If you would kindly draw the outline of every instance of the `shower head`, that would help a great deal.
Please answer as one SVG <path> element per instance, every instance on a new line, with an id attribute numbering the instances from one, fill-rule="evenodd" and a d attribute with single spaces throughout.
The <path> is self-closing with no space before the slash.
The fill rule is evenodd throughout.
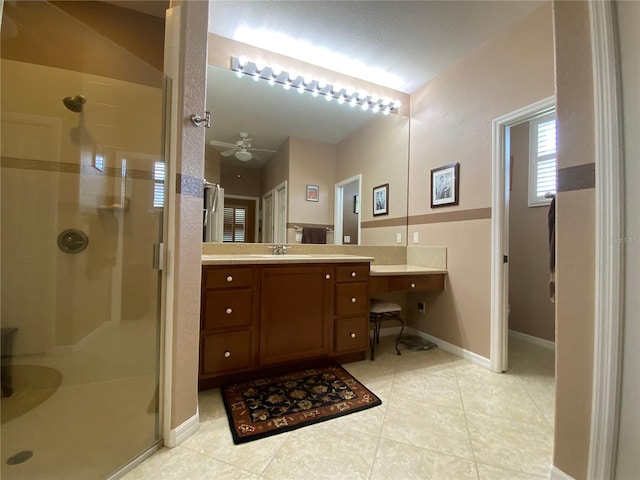
<path id="1" fill-rule="evenodd" d="M 83 111 L 83 106 L 87 100 L 83 95 L 77 95 L 74 97 L 65 97 L 63 100 L 65 107 L 71 111 L 78 113 Z"/>

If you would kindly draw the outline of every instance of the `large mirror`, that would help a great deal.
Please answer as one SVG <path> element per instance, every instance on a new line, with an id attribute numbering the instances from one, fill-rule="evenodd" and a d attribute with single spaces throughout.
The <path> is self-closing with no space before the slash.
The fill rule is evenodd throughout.
<path id="1" fill-rule="evenodd" d="M 409 118 L 394 114 L 385 115 L 316 97 L 307 92 L 301 93 L 246 76 L 238 77 L 234 71 L 208 65 L 207 110 L 212 113 L 212 127 L 206 131 L 205 176 L 207 181 L 221 186 L 222 190 L 209 189 L 206 193 L 211 204 L 214 195 L 219 195 L 217 214 L 207 220 L 208 233 L 204 241 L 301 243 L 308 243 L 309 235 L 321 235 L 310 243 L 377 245 L 406 244 Z M 386 214 L 374 216 L 373 190 L 387 184 Z"/>

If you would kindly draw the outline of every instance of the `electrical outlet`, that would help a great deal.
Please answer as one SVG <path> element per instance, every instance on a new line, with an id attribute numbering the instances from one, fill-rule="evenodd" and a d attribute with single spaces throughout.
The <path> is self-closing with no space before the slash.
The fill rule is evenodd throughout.
<path id="1" fill-rule="evenodd" d="M 426 313 L 425 303 L 423 302 L 418 302 L 418 312 L 421 313 Z"/>
<path id="2" fill-rule="evenodd" d="M 296 233 L 295 237 L 296 241 L 297 242 L 301 242 L 302 240 L 302 234 L 300 233 Z"/>
<path id="3" fill-rule="evenodd" d="M 350 236 L 346 235 L 344 237 L 343 243 L 345 244 L 349 244 L 351 241 Z"/>
<path id="4" fill-rule="evenodd" d="M 418 233 L 417 231 L 413 233 L 413 242 L 414 244 L 418 244 L 419 242 L 419 231 Z"/>

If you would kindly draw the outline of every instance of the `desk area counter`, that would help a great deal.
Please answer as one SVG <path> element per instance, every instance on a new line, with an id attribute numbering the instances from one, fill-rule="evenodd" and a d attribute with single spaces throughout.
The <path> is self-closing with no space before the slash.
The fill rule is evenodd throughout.
<path id="1" fill-rule="evenodd" d="M 421 266 L 411 265 L 377 265 L 373 264 L 370 268 L 370 276 L 387 276 L 412 275 L 446 274 L 448 270 Z"/>

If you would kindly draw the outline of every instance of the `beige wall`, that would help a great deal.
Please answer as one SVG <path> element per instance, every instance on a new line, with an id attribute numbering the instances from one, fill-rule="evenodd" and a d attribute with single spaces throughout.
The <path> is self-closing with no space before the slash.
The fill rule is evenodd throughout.
<path id="1" fill-rule="evenodd" d="M 162 71 L 162 49 L 164 38 L 164 23 L 163 19 L 102 3 L 85 1 L 48 3 L 39 1 L 33 2 L 5 2 L 5 16 L 21 18 L 17 25 L 19 36 L 4 36 L 2 40 L 2 58 L 90 73 L 100 76 L 161 87 L 164 79 L 157 73 Z M 15 16 L 13 12 L 18 8 L 21 13 Z M 44 43 L 48 48 L 41 48 Z"/>
<path id="2" fill-rule="evenodd" d="M 262 169 L 221 164 L 221 184 L 224 188 L 225 195 L 249 196 L 259 198 L 261 195 Z"/>
<path id="3" fill-rule="evenodd" d="M 557 290 L 556 305 L 556 405 L 554 465 L 577 480 L 587 479 L 591 413 L 594 327 L 595 188 L 577 190 L 565 188 L 562 180 L 567 167 L 594 163 L 593 120 L 593 94 L 589 8 L 587 2 L 554 2 L 558 136 L 558 166 L 559 192 L 557 196 L 556 225 Z"/>
<path id="4" fill-rule="evenodd" d="M 512 158 L 512 188 L 510 193 L 509 214 L 509 329 L 549 341 L 555 341 L 555 308 L 549 297 L 549 277 L 548 206 L 528 207 L 529 154 L 529 121 L 510 128 L 510 146 Z"/>
<path id="5" fill-rule="evenodd" d="M 220 152 L 214 148 L 206 145 L 205 148 L 205 158 L 204 177 L 208 182 L 215 183 L 221 183 L 221 163 Z"/>
<path id="6" fill-rule="evenodd" d="M 262 196 L 285 181 L 289 178 L 290 141 L 287 139 L 277 152 L 272 157 L 262 169 Z"/>
<path id="7" fill-rule="evenodd" d="M 73 71 L 8 60 L 2 60 L 2 226 L 3 326 L 18 326 L 21 334 L 16 337 L 16 354 L 39 353 L 76 345 L 106 322 L 155 317 L 157 309 L 157 273 L 148 261 L 151 249 L 159 234 L 159 217 L 152 207 L 153 189 L 153 162 L 162 160 L 161 125 L 163 94 L 160 89 Z M 56 247 L 58 233 L 71 228 L 84 231 L 89 237 L 89 247 L 83 252 L 72 255 L 64 253 Z M 60 101 L 71 92 L 83 92 L 88 100 L 83 113 L 72 113 Z M 122 160 L 126 158 L 125 211 L 118 212 L 100 207 L 121 203 L 122 181 L 120 175 Z M 101 154 L 106 162 L 104 172 L 94 168 L 94 157 Z M 30 291 L 40 299 L 37 303 L 23 296 Z M 47 79 L 47 89 L 41 87 L 43 77 Z"/>
<path id="8" fill-rule="evenodd" d="M 489 357 L 490 317 L 490 214 L 492 183 L 492 136 L 491 127 L 493 119 L 554 94 L 554 63 L 551 6 L 546 4 L 445 71 L 411 96 L 411 132 L 409 178 L 409 240 L 413 242 L 413 232 L 419 233 L 419 245 L 447 245 L 449 274 L 446 293 L 428 299 L 432 309 L 426 317 L 413 310 L 409 310 L 409 323 L 417 328 L 482 356 Z M 430 169 L 454 162 L 460 162 L 459 206 L 431 209 L 429 199 Z"/>
<path id="9" fill-rule="evenodd" d="M 171 371 L 167 377 L 171 394 L 169 408 L 170 428 L 174 430 L 196 415 L 198 411 L 198 397 L 197 393 L 199 350 L 202 231 L 202 180 L 204 173 L 204 128 L 194 128 L 183 120 L 196 112 L 205 111 L 206 81 L 207 26 L 209 2 L 172 1 L 173 8 L 167 14 L 167 37 L 165 41 L 165 68 L 172 81 L 173 92 L 172 103 L 172 146 L 175 157 L 175 166 L 170 193 L 174 201 L 169 219 L 169 257 L 167 294 L 171 301 L 171 310 L 167 312 L 168 328 L 172 338 L 171 351 L 165 353 L 171 356 Z M 165 432 L 165 442 L 170 441 L 169 432 Z"/>
<path id="10" fill-rule="evenodd" d="M 288 208 L 288 223 L 297 223 L 327 225 L 332 225 L 334 216 L 334 196 L 336 153 L 335 145 L 299 138 L 289 137 L 289 149 Z M 306 186 L 310 184 L 319 186 L 319 202 L 306 201 Z"/>

